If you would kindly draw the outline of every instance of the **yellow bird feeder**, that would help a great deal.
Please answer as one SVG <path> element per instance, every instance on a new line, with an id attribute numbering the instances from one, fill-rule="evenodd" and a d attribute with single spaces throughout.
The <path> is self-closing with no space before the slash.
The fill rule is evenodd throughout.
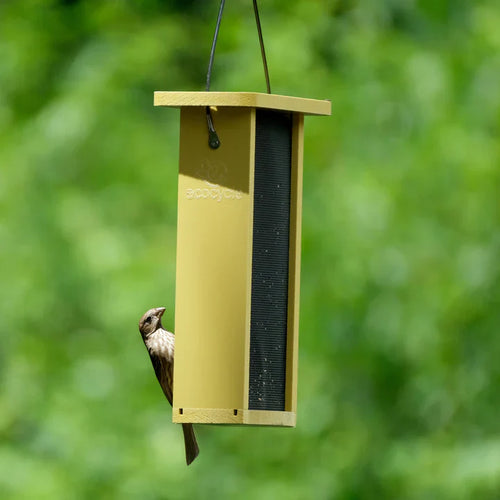
<path id="1" fill-rule="evenodd" d="M 241 92 L 158 92 L 154 94 L 154 106 L 180 107 L 180 144 L 179 161 L 175 331 L 176 337 L 173 400 L 173 421 L 177 423 L 244 424 L 295 426 L 296 420 L 303 156 L 303 115 L 330 115 L 331 102 L 269 94 Z M 210 145 L 207 141 L 207 118 L 209 131 Z"/>

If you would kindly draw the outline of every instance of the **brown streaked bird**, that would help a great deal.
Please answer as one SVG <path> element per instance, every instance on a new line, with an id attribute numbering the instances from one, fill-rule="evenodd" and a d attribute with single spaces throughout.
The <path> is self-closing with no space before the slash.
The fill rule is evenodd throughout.
<path id="1" fill-rule="evenodd" d="M 173 374 L 174 352 L 175 339 L 174 334 L 164 329 L 161 322 L 161 317 L 165 311 L 165 307 L 157 307 L 149 310 L 144 314 L 139 323 L 139 329 L 147 349 L 156 375 L 162 389 L 167 399 L 172 406 L 173 403 Z M 198 456 L 199 450 L 192 424 L 188 423 L 182 425 L 184 437 L 186 457 L 187 466 Z"/>

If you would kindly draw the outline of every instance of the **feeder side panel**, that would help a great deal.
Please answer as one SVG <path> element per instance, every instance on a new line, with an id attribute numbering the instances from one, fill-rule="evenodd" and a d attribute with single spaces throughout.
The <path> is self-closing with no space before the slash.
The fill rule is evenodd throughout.
<path id="1" fill-rule="evenodd" d="M 296 112 L 293 118 L 294 122 L 292 136 L 291 198 L 290 213 L 290 238 L 289 271 L 288 316 L 287 343 L 286 378 L 285 410 L 293 413 L 297 412 L 297 390 L 298 358 L 299 326 L 300 286 L 301 244 L 302 204 L 303 180 L 303 151 L 304 115 Z"/>
<path id="2" fill-rule="evenodd" d="M 253 174 L 255 139 L 255 110 L 238 108 L 221 108 L 213 114 L 213 120 L 221 141 L 220 149 L 209 149 L 205 108 L 182 108 L 179 164 L 176 300 L 176 348 L 174 372 L 174 421 L 182 420 L 181 409 L 187 410 L 185 415 L 205 409 L 217 420 L 221 409 L 228 409 L 228 414 L 233 416 L 233 409 L 244 409 L 247 403 L 246 388 L 248 367 L 246 356 L 249 335 L 253 205 Z"/>

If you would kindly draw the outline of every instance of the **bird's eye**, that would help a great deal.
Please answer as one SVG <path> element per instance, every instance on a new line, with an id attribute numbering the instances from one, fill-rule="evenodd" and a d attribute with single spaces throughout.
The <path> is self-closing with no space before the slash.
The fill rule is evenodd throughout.
<path id="1" fill-rule="evenodd" d="M 148 316 L 145 321 L 145 323 L 150 323 L 152 318 L 150 317 L 152 316 Z"/>

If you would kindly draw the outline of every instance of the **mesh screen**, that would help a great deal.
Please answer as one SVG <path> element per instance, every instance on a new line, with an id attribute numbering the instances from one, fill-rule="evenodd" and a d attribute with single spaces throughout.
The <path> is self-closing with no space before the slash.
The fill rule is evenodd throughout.
<path id="1" fill-rule="evenodd" d="M 249 409 L 272 410 L 284 411 L 285 406 L 285 393 L 289 254 L 290 198 L 291 182 L 291 141 L 292 119 L 290 114 L 266 110 L 257 110 L 256 119 L 256 140 L 255 163 L 253 240 L 253 253 L 251 305 L 250 360 L 249 400 Z"/>

